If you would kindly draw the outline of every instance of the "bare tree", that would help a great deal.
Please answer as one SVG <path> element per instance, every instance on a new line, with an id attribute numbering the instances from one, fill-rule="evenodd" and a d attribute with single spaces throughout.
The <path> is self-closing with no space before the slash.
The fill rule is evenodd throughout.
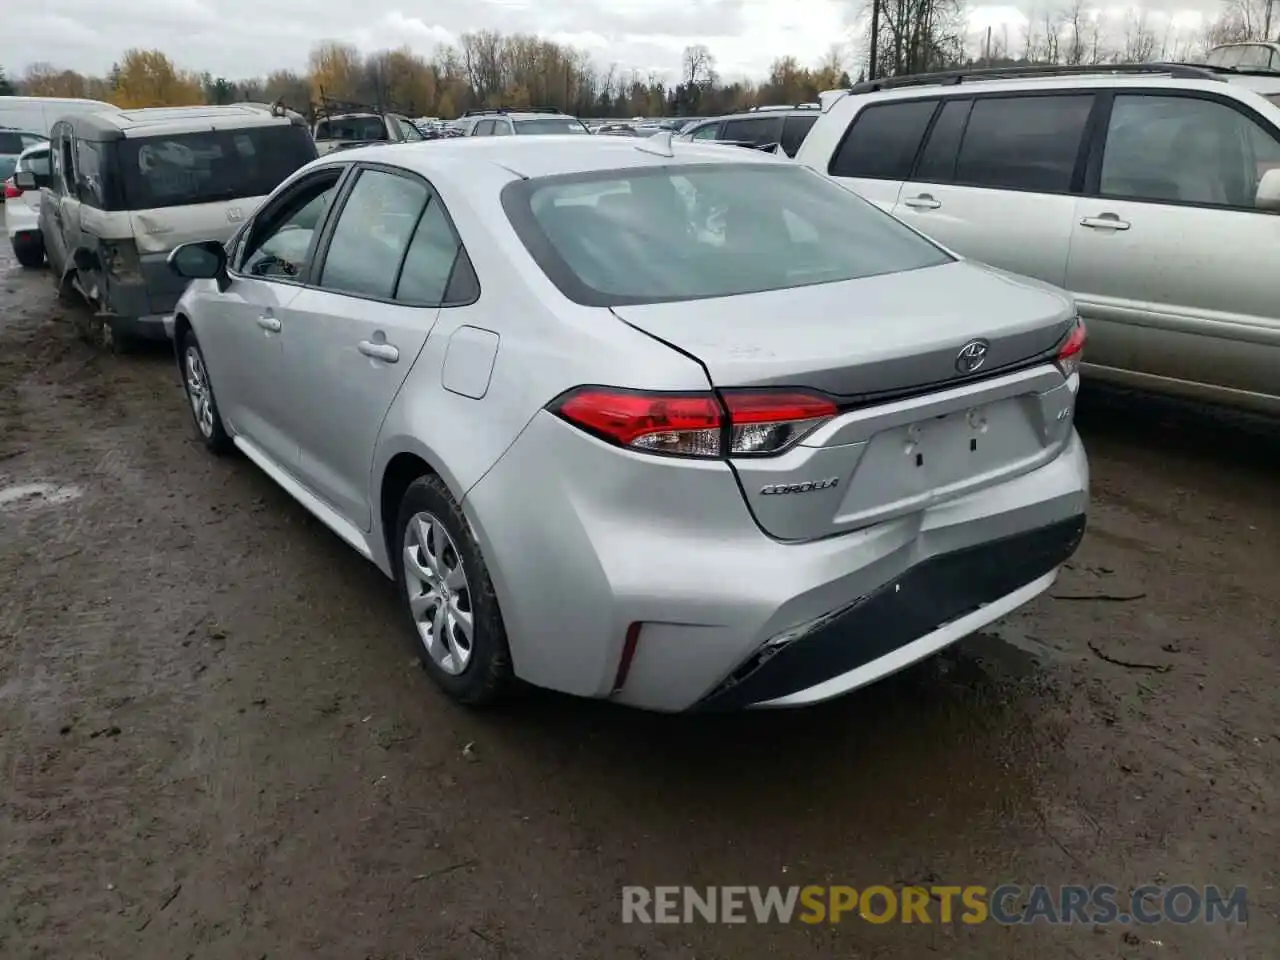
<path id="1" fill-rule="evenodd" d="M 1074 0 L 1065 13 L 1065 46 L 1063 62 L 1069 65 L 1078 65 L 1083 62 L 1086 52 L 1086 32 L 1090 24 L 1094 22 L 1084 8 L 1082 0 Z"/>
<path id="2" fill-rule="evenodd" d="M 1146 10 L 1141 8 L 1131 12 L 1126 19 L 1123 37 L 1123 45 L 1121 53 L 1121 62 L 1132 63 L 1151 62 L 1157 49 L 1157 39 L 1151 28 Z"/>
<path id="3" fill-rule="evenodd" d="M 715 61 L 708 47 L 702 44 L 685 47 L 683 54 L 683 65 L 682 80 L 689 87 L 710 87 L 715 81 Z"/>

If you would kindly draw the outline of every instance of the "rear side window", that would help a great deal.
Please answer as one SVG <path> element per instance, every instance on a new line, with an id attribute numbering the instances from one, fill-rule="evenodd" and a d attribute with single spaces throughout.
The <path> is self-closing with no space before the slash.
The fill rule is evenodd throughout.
<path id="1" fill-rule="evenodd" d="M 409 247 L 394 296 L 397 301 L 413 304 L 434 306 L 443 302 L 449 281 L 459 250 L 459 243 L 448 222 L 438 197 L 432 197 L 418 224 Z"/>
<path id="2" fill-rule="evenodd" d="M 117 140 L 118 162 L 125 208 L 137 210 L 234 200 L 268 195 L 289 175 L 316 157 L 315 145 L 307 131 L 298 125 L 274 125 Z"/>
<path id="3" fill-rule="evenodd" d="M 690 135 L 691 139 L 696 140 L 716 140 L 722 124 L 717 122 L 702 125 L 696 128 Z"/>
<path id="4" fill-rule="evenodd" d="M 930 133 L 913 177 L 916 181 L 947 183 L 953 179 L 959 149 L 972 103 L 970 99 L 946 100 Z"/>
<path id="5" fill-rule="evenodd" d="M 1092 95 L 1032 96 L 978 99 L 974 102 L 956 164 L 955 181 L 961 184 L 1046 193 L 1064 193 L 1069 191 L 1086 125 L 1093 103 Z"/>
<path id="6" fill-rule="evenodd" d="M 787 117 L 781 139 L 781 147 L 788 157 L 794 157 L 798 151 L 808 133 L 818 118 L 815 111 L 813 116 L 804 115 Z"/>
<path id="7" fill-rule="evenodd" d="M 102 160 L 103 144 L 79 139 L 76 142 L 76 163 L 78 176 L 77 191 L 80 200 L 93 207 L 102 208 L 107 207 L 105 190 L 102 178 Z"/>
<path id="8" fill-rule="evenodd" d="M 912 164 L 936 105 L 935 100 L 872 105 L 859 112 L 830 163 L 828 172 L 834 176 L 897 180 L 906 180 L 910 175 Z"/>
<path id="9" fill-rule="evenodd" d="M 428 190 L 421 181 L 377 170 L 363 170 L 342 208 L 325 257 L 318 286 L 329 290 L 382 299 L 391 299 L 411 239 L 428 199 Z"/>
<path id="10" fill-rule="evenodd" d="M 770 117 L 733 119 L 725 121 L 720 139 L 744 143 L 756 146 L 777 142 L 781 139 L 784 118 L 780 116 Z"/>
<path id="11" fill-rule="evenodd" d="M 572 118 L 541 118 L 537 119 L 515 121 L 515 133 L 519 135 L 571 134 L 587 134 L 588 132 L 581 122 Z M 511 133 L 508 128 L 501 133 Z"/>

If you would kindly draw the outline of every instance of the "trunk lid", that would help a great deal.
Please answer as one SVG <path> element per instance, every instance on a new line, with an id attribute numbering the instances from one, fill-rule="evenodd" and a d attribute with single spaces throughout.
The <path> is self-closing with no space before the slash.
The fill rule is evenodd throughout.
<path id="1" fill-rule="evenodd" d="M 1051 363 L 1034 364 L 1036 357 L 1049 357 L 1076 320 L 1071 298 L 1054 288 L 963 261 L 908 272 L 728 298 L 614 307 L 620 319 L 702 362 L 714 388 L 788 387 L 820 391 L 835 399 L 843 411 L 780 455 L 732 459 L 744 494 L 762 529 L 781 540 L 809 540 L 863 527 L 1015 476 L 1053 459 L 1069 437 L 1075 389 Z M 961 372 L 960 351 L 977 339 L 987 345 L 983 363 L 969 373 Z"/>

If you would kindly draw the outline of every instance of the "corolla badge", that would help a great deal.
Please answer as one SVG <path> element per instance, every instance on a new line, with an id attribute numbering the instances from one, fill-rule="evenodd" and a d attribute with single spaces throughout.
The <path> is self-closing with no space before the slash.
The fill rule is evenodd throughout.
<path id="1" fill-rule="evenodd" d="M 962 374 L 970 374 L 982 367 L 987 358 L 990 343 L 983 339 L 976 339 L 967 343 L 960 349 L 955 361 L 955 368 Z"/>
<path id="2" fill-rule="evenodd" d="M 244 217 L 244 214 L 241 208 L 233 206 L 226 209 L 226 218 L 229 222 L 236 223 L 243 221 Z"/>
<path id="3" fill-rule="evenodd" d="M 835 487 L 839 482 L 839 477 L 831 477 L 826 479 L 799 483 L 769 484 L 760 489 L 761 495 L 781 495 L 813 492 Z"/>

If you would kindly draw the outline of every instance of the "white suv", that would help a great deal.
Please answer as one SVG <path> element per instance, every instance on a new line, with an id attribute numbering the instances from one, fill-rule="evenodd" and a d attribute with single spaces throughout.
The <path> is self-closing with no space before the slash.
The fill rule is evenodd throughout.
<path id="1" fill-rule="evenodd" d="M 832 176 L 887 211 L 963 255 L 1071 290 L 1090 329 L 1090 361 L 1085 372 L 1117 382 L 1280 414 L 1280 302 L 1274 282 L 1280 248 L 1280 78 L 1220 72 L 1205 66 L 1154 64 L 1111 67 L 971 71 L 873 81 L 824 98 L 824 112 L 796 155 L 799 162 Z"/>

